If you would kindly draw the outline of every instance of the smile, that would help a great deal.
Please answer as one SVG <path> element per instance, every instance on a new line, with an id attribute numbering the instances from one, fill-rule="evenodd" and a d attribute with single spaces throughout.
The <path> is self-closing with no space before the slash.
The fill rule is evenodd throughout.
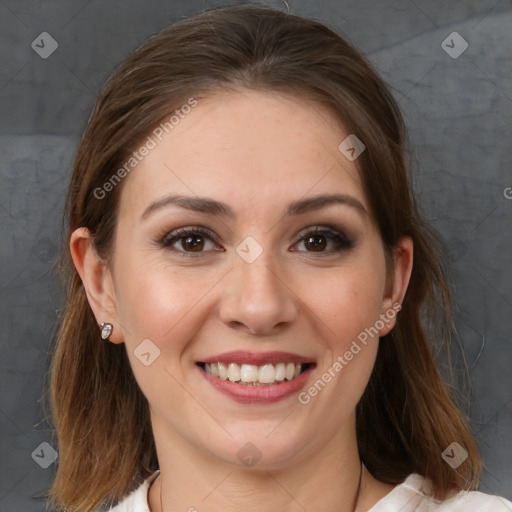
<path id="1" fill-rule="evenodd" d="M 277 402 L 298 393 L 306 384 L 316 364 L 315 360 L 301 355 L 285 352 L 276 352 L 256 353 L 245 351 L 232 351 L 208 357 L 196 362 L 196 366 L 208 383 L 212 385 L 214 389 L 235 401 L 242 403 L 256 403 L 265 404 Z"/>
<path id="2" fill-rule="evenodd" d="M 282 362 L 275 364 L 266 364 L 259 366 L 251 364 L 242 364 L 221 362 L 215 363 L 202 363 L 202 367 L 205 372 L 219 379 L 250 386 L 266 386 L 275 385 L 287 381 L 291 381 L 298 377 L 301 373 L 309 368 L 310 364 L 298 364 L 291 362 Z"/>

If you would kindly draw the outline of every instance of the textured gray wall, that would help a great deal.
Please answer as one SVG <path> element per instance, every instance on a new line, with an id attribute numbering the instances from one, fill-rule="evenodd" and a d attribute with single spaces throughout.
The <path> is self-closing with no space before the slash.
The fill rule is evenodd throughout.
<path id="1" fill-rule="evenodd" d="M 288 1 L 291 12 L 318 17 L 344 32 L 372 61 L 393 87 L 409 128 L 414 180 L 423 212 L 449 243 L 454 260 L 450 273 L 458 305 L 455 320 L 467 357 L 473 389 L 470 416 L 485 465 L 481 490 L 512 498 L 512 381 L 510 367 L 512 359 L 512 269 L 512 167 L 511 136 L 512 102 L 512 8 L 509 1 L 471 0 L 448 2 L 441 0 L 356 0 Z M 143 1 L 37 1 L 0 0 L 0 145 L 0 323 L 0 512 L 44 511 L 45 503 L 34 496 L 48 487 L 55 469 L 50 457 L 51 448 L 40 443 L 54 444 L 42 407 L 42 384 L 48 368 L 57 311 L 62 304 L 62 292 L 49 271 L 62 241 L 60 215 L 75 148 L 99 87 L 120 61 L 151 34 L 184 15 L 196 13 L 216 2 L 147 0 Z M 44 49 L 38 36 L 47 31 L 59 45 L 53 54 L 43 59 L 53 43 L 45 36 Z M 267 3 L 285 9 L 284 3 Z"/>

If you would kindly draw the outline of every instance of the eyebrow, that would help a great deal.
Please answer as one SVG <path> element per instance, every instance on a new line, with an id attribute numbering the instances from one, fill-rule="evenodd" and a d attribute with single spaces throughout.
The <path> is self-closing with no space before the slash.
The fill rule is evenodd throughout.
<path id="1" fill-rule="evenodd" d="M 146 208 L 141 216 L 141 220 L 145 220 L 159 210 L 173 206 L 177 206 L 186 209 L 225 218 L 236 219 L 237 216 L 231 207 L 225 203 L 210 198 L 197 196 L 169 195 L 152 203 Z M 368 214 L 365 208 L 361 202 L 353 196 L 342 194 L 325 194 L 303 199 L 292 202 L 288 205 L 285 212 L 285 217 L 309 213 L 336 204 L 346 205 L 355 209 L 365 218 Z"/>

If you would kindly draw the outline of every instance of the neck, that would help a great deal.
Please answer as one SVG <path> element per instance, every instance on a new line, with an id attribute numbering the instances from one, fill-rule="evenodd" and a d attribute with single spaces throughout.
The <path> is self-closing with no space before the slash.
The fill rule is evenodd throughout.
<path id="1" fill-rule="evenodd" d="M 330 501 L 306 490 L 294 488 L 291 492 L 281 480 L 282 475 L 277 475 L 272 472 L 258 475 L 254 474 L 249 478 L 243 476 L 237 471 L 227 472 L 224 479 L 220 478 L 217 484 L 217 488 L 210 488 L 209 492 L 204 486 L 202 495 L 189 493 L 186 499 L 178 495 L 177 490 L 174 485 L 168 485 L 167 481 L 162 476 L 158 477 L 151 489 L 153 495 L 150 504 L 150 512 L 172 512 L 180 510 L 195 512 L 204 508 L 205 503 L 210 504 L 208 510 L 221 511 L 233 511 L 242 509 L 255 512 L 263 509 L 273 511 L 302 512 L 319 503 L 322 508 Z M 337 498 L 341 500 L 327 510 L 338 512 L 356 512 L 361 490 L 363 486 L 363 476 L 366 472 L 361 465 L 356 484 L 350 486 L 351 498 L 346 494 Z M 316 494 L 322 483 L 317 482 Z M 326 489 L 324 480 L 322 492 Z M 218 489 L 222 485 L 222 490 Z"/>
<path id="2" fill-rule="evenodd" d="M 161 473 L 150 488 L 148 499 L 151 512 L 198 511 L 206 509 L 213 512 L 232 512 L 236 511 L 257 512 L 264 510 L 268 512 L 302 512 L 306 510 L 321 510 L 325 512 L 357 512 L 368 509 L 393 488 L 377 481 L 362 467 L 355 440 L 355 432 L 351 443 L 342 441 L 348 439 L 344 431 L 338 436 L 315 452 L 285 467 L 239 468 L 185 444 L 182 440 L 170 440 L 169 436 L 155 437 Z"/>

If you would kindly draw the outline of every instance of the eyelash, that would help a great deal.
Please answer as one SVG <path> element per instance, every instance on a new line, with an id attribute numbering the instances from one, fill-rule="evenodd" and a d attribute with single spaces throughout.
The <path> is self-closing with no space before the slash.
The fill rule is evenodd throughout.
<path id="1" fill-rule="evenodd" d="M 297 251 L 309 253 L 313 256 L 317 254 L 324 255 L 331 255 L 354 248 L 354 242 L 343 233 L 335 228 L 327 226 L 318 226 L 312 229 L 307 228 L 300 232 L 298 236 L 300 237 L 294 244 L 305 241 L 308 238 L 314 236 L 324 236 L 334 242 L 336 248 L 328 251 Z M 209 228 L 199 227 L 179 228 L 170 232 L 165 232 L 158 242 L 161 247 L 190 258 L 201 257 L 206 251 L 191 252 L 177 249 L 171 247 L 174 243 L 187 237 L 197 235 L 209 239 L 215 243 L 220 245 L 216 236 Z"/>

